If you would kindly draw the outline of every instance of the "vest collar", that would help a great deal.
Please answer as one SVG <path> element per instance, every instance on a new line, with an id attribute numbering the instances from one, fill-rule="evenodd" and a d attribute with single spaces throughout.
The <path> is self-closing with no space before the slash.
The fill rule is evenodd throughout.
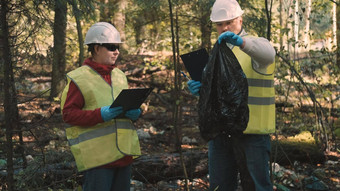
<path id="1" fill-rule="evenodd" d="M 88 58 L 84 61 L 83 65 L 87 65 L 89 66 L 100 74 L 102 75 L 109 74 L 110 74 L 112 70 L 117 66 L 113 65 L 106 65 L 98 63 L 93 61 L 91 57 L 89 58 Z"/>

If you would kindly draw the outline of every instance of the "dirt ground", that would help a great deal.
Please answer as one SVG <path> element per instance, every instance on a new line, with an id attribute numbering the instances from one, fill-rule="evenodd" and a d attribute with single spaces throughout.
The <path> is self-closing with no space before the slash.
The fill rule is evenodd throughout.
<path id="1" fill-rule="evenodd" d="M 142 138 L 140 141 L 143 155 L 152 155 L 175 152 L 176 134 L 173 123 L 173 106 L 174 102 L 173 97 L 169 91 L 173 73 L 158 66 L 145 68 L 141 70 L 135 70 L 136 65 L 146 66 L 145 57 L 132 57 L 128 61 L 123 59 L 121 67 L 128 76 L 130 87 L 142 87 L 155 86 L 154 91 L 142 106 L 143 114 L 139 120 L 134 123 L 138 130 L 149 133 L 149 138 Z M 26 155 L 34 155 L 42 150 L 48 151 L 49 149 L 54 151 L 69 152 L 64 131 L 66 125 L 63 123 L 60 112 L 60 100 L 48 101 L 44 95 L 40 96 L 26 92 L 19 92 L 19 110 L 21 122 L 26 130 L 24 139 L 30 146 L 30 150 L 26 150 Z M 325 160 L 321 163 L 311 163 L 308 158 L 297 161 L 290 161 L 290 165 L 277 163 L 282 170 L 277 173 L 282 173 L 273 177 L 276 190 L 307 190 L 306 185 L 307 183 L 303 181 L 307 178 L 315 177 L 322 181 L 331 191 L 340 190 L 340 159 L 339 150 L 325 153 Z M 207 144 L 201 137 L 198 129 L 197 102 L 197 98 L 191 96 L 187 90 L 183 89 L 180 99 L 181 105 L 181 118 L 179 124 L 181 139 L 183 142 L 181 146 L 182 150 L 191 152 L 202 151 L 207 152 Z M 167 177 L 164 181 L 160 181 L 156 183 L 151 183 L 147 181 L 141 182 L 133 182 L 133 191 L 142 190 L 185 190 L 185 183 L 182 178 L 176 177 Z M 208 178 L 208 174 L 198 177 L 189 176 L 190 179 L 189 186 L 191 190 L 207 190 L 209 183 Z M 81 178 L 79 175 L 72 174 L 74 181 L 70 187 L 76 188 Z M 192 143 L 184 143 L 184 137 L 192 141 Z M 56 184 L 65 184 L 59 179 Z M 4 118 L 2 109 L 0 117 Z M 1 128 L 2 134 L 5 131 Z M 202 165 L 207 167 L 207 163 Z M 75 168 L 70 170 L 74 172 Z"/>

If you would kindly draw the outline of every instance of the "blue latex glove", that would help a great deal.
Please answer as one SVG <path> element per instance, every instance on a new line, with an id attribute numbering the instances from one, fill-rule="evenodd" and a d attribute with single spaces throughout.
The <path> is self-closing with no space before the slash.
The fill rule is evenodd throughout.
<path id="1" fill-rule="evenodd" d="M 123 108 L 119 106 L 120 107 L 116 107 L 110 108 L 110 106 L 102 106 L 100 112 L 101 110 L 101 116 L 103 120 L 104 122 L 105 120 L 105 122 L 110 120 L 116 117 L 123 112 Z"/>
<path id="2" fill-rule="evenodd" d="M 241 46 L 243 44 L 243 40 L 240 36 L 235 34 L 235 33 L 228 31 L 227 31 L 223 33 L 219 36 L 218 41 L 219 45 L 224 39 L 227 43 L 229 43 L 236 46 Z"/>
<path id="3" fill-rule="evenodd" d="M 199 81 L 191 80 L 190 79 L 187 83 L 189 91 L 194 95 L 197 96 L 199 96 L 200 86 L 201 88 L 201 82 Z"/>
<path id="4" fill-rule="evenodd" d="M 125 116 L 134 121 L 138 119 L 141 114 L 141 109 L 130 109 L 132 110 L 128 110 L 125 114 Z"/>

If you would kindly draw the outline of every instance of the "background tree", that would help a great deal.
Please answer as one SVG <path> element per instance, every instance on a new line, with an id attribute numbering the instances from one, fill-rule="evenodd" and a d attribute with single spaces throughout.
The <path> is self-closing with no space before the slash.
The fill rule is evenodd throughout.
<path id="1" fill-rule="evenodd" d="M 78 4 L 77 0 L 70 0 L 69 2 L 72 7 L 73 12 L 76 22 L 77 32 L 78 36 L 79 50 L 79 59 L 78 64 L 79 68 L 83 63 L 84 59 L 84 38 L 83 38 L 81 22 L 82 14 L 81 10 L 78 8 Z"/>
<path id="2" fill-rule="evenodd" d="M 336 34 L 336 39 L 337 45 L 336 50 L 337 62 L 336 62 L 338 67 L 340 67 L 340 1 L 337 1 L 336 6 L 336 29 L 337 27 Z"/>
<path id="3" fill-rule="evenodd" d="M 129 1 L 123 0 L 101 0 L 100 7 L 100 21 L 112 23 L 117 29 L 120 33 L 120 35 L 122 42 L 126 41 L 125 28 L 125 17 L 126 9 L 128 2 Z M 126 44 L 126 42 L 121 45 L 124 50 L 128 48 Z"/>
<path id="4" fill-rule="evenodd" d="M 53 56 L 52 77 L 51 88 L 50 99 L 60 96 L 61 92 L 64 87 L 65 83 L 64 77 L 66 64 L 66 38 L 67 16 L 67 0 L 56 0 L 54 6 L 55 17 L 54 18 L 53 33 L 54 39 Z"/>
<path id="5" fill-rule="evenodd" d="M 267 29 L 267 25 L 264 23 L 267 23 L 266 8 L 265 10 L 266 6 L 265 1 L 251 0 L 239 0 L 238 3 L 239 1 L 241 7 L 245 12 L 243 16 L 243 26 L 247 32 L 251 34 L 255 34 L 262 37 L 266 37 Z"/>
<path id="6" fill-rule="evenodd" d="M 126 37 L 125 32 L 126 28 L 125 27 L 126 19 L 125 15 L 128 2 L 129 1 L 123 0 L 115 0 L 115 10 L 111 21 L 120 33 L 121 39 L 124 42 L 126 41 Z M 123 42 L 122 46 L 125 51 L 128 47 L 127 44 Z"/>
<path id="7" fill-rule="evenodd" d="M 294 42 L 295 40 L 294 45 L 294 57 L 292 58 L 296 59 L 297 54 L 298 50 L 299 34 L 299 25 L 300 21 L 299 23 L 300 18 L 298 17 L 300 17 L 299 10 L 299 0 L 295 0 L 294 3 L 295 1 L 294 5 L 295 3 L 294 10 Z"/>
<path id="8" fill-rule="evenodd" d="M 132 0 L 127 7 L 131 8 L 126 10 L 126 27 L 133 29 L 133 34 L 132 38 L 127 38 L 127 40 L 130 39 L 134 40 L 137 50 L 138 51 L 131 51 L 143 54 L 145 50 L 146 51 L 150 51 L 152 49 L 159 49 L 161 42 L 164 41 L 163 36 L 166 35 L 166 31 L 162 31 L 161 28 L 164 27 L 165 23 L 169 21 L 166 20 L 167 14 L 161 8 L 165 3 L 159 0 L 152 1 Z M 133 46 L 128 47 L 130 50 L 134 48 Z"/>
<path id="9" fill-rule="evenodd" d="M 12 138 L 13 134 L 13 131 L 18 129 L 18 122 L 19 120 L 17 104 L 17 95 L 16 90 L 14 84 L 14 79 L 13 64 L 12 59 L 11 48 L 13 48 L 13 44 L 10 44 L 10 36 L 9 27 L 8 23 L 9 13 L 14 10 L 8 1 L 3 0 L 5 1 L 1 1 L 0 19 L 1 17 L 0 26 L 1 24 L 0 33 L 1 49 L 0 53 L 2 59 L 0 60 L 4 67 L 4 102 L 5 120 L 6 142 L 7 169 L 7 189 L 10 191 L 15 190 L 14 183 L 14 177 L 13 154 L 13 142 Z"/>
<path id="10" fill-rule="evenodd" d="M 304 39 L 305 47 L 306 51 L 309 51 L 310 49 L 310 19 L 312 18 L 310 18 L 312 6 L 312 0 L 308 0 L 308 4 L 305 6 L 307 6 L 305 10 L 306 14 L 306 20 L 304 35 Z"/>
<path id="11" fill-rule="evenodd" d="M 201 48 L 206 48 L 209 50 L 210 50 L 212 46 L 211 39 L 212 28 L 212 24 L 210 20 L 210 11 L 212 6 L 214 2 L 213 0 L 198 0 L 198 2 L 194 4 L 197 6 L 198 6 L 198 10 L 196 14 L 198 15 L 198 19 L 201 33 Z"/>
<path id="12" fill-rule="evenodd" d="M 267 19 L 267 34 L 266 36 L 269 41 L 271 40 L 271 28 L 272 12 L 273 2 L 274 1 L 270 0 L 271 1 L 265 0 L 265 7 Z"/>

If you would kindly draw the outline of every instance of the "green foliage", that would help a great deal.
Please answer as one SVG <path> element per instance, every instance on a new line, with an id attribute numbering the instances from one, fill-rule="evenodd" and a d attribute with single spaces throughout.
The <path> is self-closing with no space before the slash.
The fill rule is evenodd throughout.
<path id="1" fill-rule="evenodd" d="M 265 9 L 265 5 L 264 1 L 257 2 L 259 1 L 257 0 L 241 0 L 239 1 L 240 5 L 245 12 L 243 16 L 244 20 L 244 28 L 251 34 L 257 35 L 262 37 L 266 37 L 267 25 L 266 13 Z"/>
<path id="2" fill-rule="evenodd" d="M 315 143 L 315 140 L 311 133 L 308 131 L 302 131 L 302 132 L 297 135 L 296 135 L 292 137 L 288 137 L 287 140 L 293 142 L 302 142 L 311 143 Z"/>
<path id="3" fill-rule="evenodd" d="M 283 164 L 291 164 L 292 161 L 299 161 L 304 162 L 308 160 L 312 163 L 316 164 L 324 161 L 324 156 L 311 133 L 308 131 L 304 131 L 299 134 L 294 136 L 289 137 L 286 139 L 272 140 L 272 148 L 273 156 L 278 163 Z M 286 157 L 289 156 L 289 158 Z"/>
<path id="4" fill-rule="evenodd" d="M 340 128 L 336 128 L 338 129 L 335 129 L 334 133 L 337 138 L 340 138 Z"/>
<path id="5" fill-rule="evenodd" d="M 331 1 L 327 0 L 321 0 L 317 1 L 312 1 L 312 5 L 311 22 L 311 27 L 315 33 L 311 34 L 318 38 L 322 39 L 326 37 L 325 36 L 326 32 L 328 32 L 330 28 L 329 27 L 332 23 L 332 13 L 331 15 L 332 7 L 333 3 Z"/>
<path id="6" fill-rule="evenodd" d="M 168 1 L 163 0 L 153 1 L 147 1 L 135 0 L 128 5 L 132 8 L 127 10 L 126 19 L 127 20 L 126 24 L 129 29 L 127 29 L 128 43 L 131 46 L 129 52 L 137 52 L 141 50 L 145 52 L 157 50 L 161 50 L 172 51 L 170 24 Z M 179 44 L 181 53 L 185 53 L 199 48 L 202 42 L 200 27 L 201 17 L 205 14 L 210 14 L 210 8 L 214 2 L 213 0 L 205 1 L 199 0 L 191 1 L 187 0 L 185 1 L 173 1 L 173 7 L 174 17 L 178 16 L 178 24 Z"/>
<path id="7" fill-rule="evenodd" d="M 2 169 L 6 168 L 7 162 L 6 160 L 2 159 L 0 159 L 0 168 Z"/>
<path id="8" fill-rule="evenodd" d="M 147 57 L 143 59 L 146 68 L 149 69 L 153 67 L 162 68 L 162 70 L 167 69 L 173 69 L 173 65 L 169 57 L 159 57 L 147 58 Z"/>

